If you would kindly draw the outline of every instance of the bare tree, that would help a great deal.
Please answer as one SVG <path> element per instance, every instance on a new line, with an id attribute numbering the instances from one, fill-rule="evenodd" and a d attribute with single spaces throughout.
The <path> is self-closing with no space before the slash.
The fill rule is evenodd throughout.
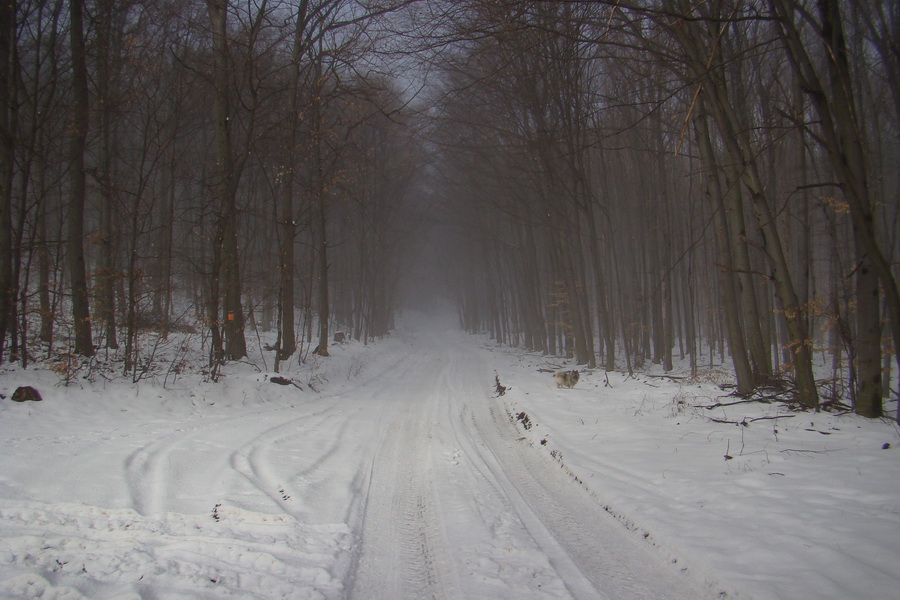
<path id="1" fill-rule="evenodd" d="M 112 127 L 114 104 L 112 71 L 116 62 L 113 38 L 117 30 L 121 32 L 120 19 L 113 19 L 117 12 L 111 0 L 98 1 L 96 25 L 97 33 L 97 101 L 99 116 L 99 138 L 97 178 L 100 190 L 100 230 L 97 236 L 101 249 L 100 256 L 101 264 L 97 271 L 96 283 L 97 317 L 104 327 L 107 348 L 118 349 L 115 294 L 117 274 L 116 264 L 117 246 L 115 242 L 116 206 L 113 187 L 112 156 L 115 151 Z"/>
<path id="2" fill-rule="evenodd" d="M 84 356 L 92 356 L 94 352 L 92 337 L 92 327 L 88 294 L 84 245 L 84 230 L 86 191 L 85 154 L 89 121 L 88 104 L 88 78 L 83 23 L 83 0 L 70 0 L 70 37 L 72 61 L 73 101 L 69 126 L 69 174 L 70 182 L 67 248 L 72 294 L 72 309 L 75 338 L 75 352 Z"/>
<path id="3" fill-rule="evenodd" d="M 882 414 L 881 356 L 880 351 L 881 325 L 878 280 L 885 294 L 896 359 L 900 366 L 900 294 L 895 276 L 877 238 L 862 124 L 853 91 L 853 75 L 850 68 L 840 4 L 831 0 L 817 2 L 818 20 L 796 1 L 771 0 L 770 4 L 778 20 L 781 34 L 795 73 L 821 120 L 819 139 L 826 151 L 847 203 L 854 230 L 858 264 L 855 269 L 857 284 L 857 340 L 859 379 L 857 394 L 857 411 L 866 416 L 876 417 Z M 805 43 L 794 15 L 799 15 L 814 30 L 824 49 L 823 69 L 818 69 Z"/>
<path id="4" fill-rule="evenodd" d="M 229 86 L 229 63 L 227 17 L 228 0 L 207 0 L 207 6 L 211 28 L 214 55 L 213 82 L 215 93 L 213 106 L 214 118 L 216 167 L 213 188 L 219 205 L 217 218 L 212 277 L 210 289 L 210 317 L 213 321 L 213 343 L 214 353 L 221 353 L 221 357 L 235 360 L 246 356 L 246 343 L 244 333 L 244 318 L 241 295 L 241 282 L 238 253 L 237 210 L 235 195 L 239 169 L 235 164 L 231 138 L 232 120 Z M 220 293 L 224 295 L 223 312 L 224 349 L 220 351 L 218 335 L 218 298 Z"/>
<path id="5" fill-rule="evenodd" d="M 15 144 L 15 83 L 12 68 L 15 40 L 16 12 L 16 2 L 5 2 L 0 5 L 0 364 L 2 364 L 7 336 L 14 313 L 11 308 L 15 303 L 16 287 L 13 277 L 12 218 L 12 192 Z"/>

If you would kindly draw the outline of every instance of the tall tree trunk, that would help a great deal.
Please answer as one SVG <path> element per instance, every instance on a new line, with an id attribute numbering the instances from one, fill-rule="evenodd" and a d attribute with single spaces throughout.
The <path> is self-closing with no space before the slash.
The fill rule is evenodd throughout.
<path id="1" fill-rule="evenodd" d="M 756 381 L 752 370 L 740 321 L 738 286 L 732 259 L 732 251 L 729 239 L 733 237 L 729 229 L 719 171 L 710 139 L 707 118 L 704 114 L 698 114 L 694 120 L 699 151 L 707 181 L 706 191 L 713 212 L 716 231 L 715 237 L 720 289 L 722 296 L 725 323 L 732 361 L 735 370 L 738 393 L 745 396 L 750 394 L 756 388 Z"/>
<path id="2" fill-rule="evenodd" d="M 881 335 L 882 331 L 881 314 L 881 302 L 877 276 L 872 267 L 872 262 L 862 247 L 859 236 L 855 236 L 855 246 L 857 255 L 856 278 L 856 370 L 857 378 L 855 412 L 866 417 L 874 418 L 883 416 L 882 392 Z"/>
<path id="3" fill-rule="evenodd" d="M 137 271 L 139 214 L 138 206 L 135 206 L 131 221 L 131 238 L 129 244 L 127 257 L 126 294 L 124 300 L 126 304 L 125 315 L 125 349 L 124 374 L 131 372 L 134 378 L 137 370 L 137 359 L 138 351 L 136 347 L 137 337 L 137 289 L 139 281 L 139 275 Z"/>
<path id="4" fill-rule="evenodd" d="M 225 351 L 222 336 L 222 327 L 220 311 L 221 303 L 220 290 L 221 286 L 222 258 L 222 244 L 221 235 L 222 229 L 217 218 L 215 225 L 215 233 L 212 246 L 212 255 L 210 259 L 209 286 L 207 298 L 207 319 L 209 323 L 211 336 L 210 345 L 210 357 L 209 364 L 211 372 L 215 372 L 225 359 Z"/>
<path id="5" fill-rule="evenodd" d="M 596 360 L 593 348 L 593 335 L 590 312 L 588 308 L 585 272 L 583 265 L 583 252 L 581 244 L 580 221 L 576 215 L 571 229 L 560 232 L 564 243 L 563 256 L 568 283 L 573 318 L 575 351 L 577 363 L 593 369 L 596 365 Z"/>
<path id="6" fill-rule="evenodd" d="M 321 62 L 316 62 L 316 91 L 312 104 L 313 177 L 313 193 L 315 198 L 317 230 L 318 258 L 318 304 L 317 309 L 319 321 L 319 341 L 314 354 L 325 357 L 329 356 L 329 324 L 330 318 L 328 244 L 327 223 L 327 202 L 322 158 L 323 146 L 322 133 L 321 95 L 322 89 Z M 316 60 L 321 61 L 321 55 Z"/>
<path id="7" fill-rule="evenodd" d="M 292 60 L 290 78 L 290 116 L 288 146 L 285 152 L 282 169 L 283 175 L 281 195 L 281 220 L 282 244 L 279 254 L 279 335 L 280 345 L 278 351 L 278 360 L 286 360 L 296 351 L 295 318 L 294 247 L 297 228 L 295 221 L 294 196 L 294 174 L 296 158 L 296 149 L 299 138 L 299 105 L 301 62 L 306 45 L 306 28 L 309 19 L 308 8 L 308 1 L 304 0 L 299 4 L 292 50 Z"/>
<path id="8" fill-rule="evenodd" d="M 329 357 L 328 347 L 329 343 L 329 322 L 330 318 L 329 301 L 329 275 L 328 252 L 327 217 L 323 190 L 319 187 L 316 191 L 317 201 L 317 242 L 319 250 L 318 257 L 318 293 L 317 310 L 319 321 L 319 341 L 314 353 L 320 356 Z"/>
<path id="9" fill-rule="evenodd" d="M 172 275 L 176 193 L 177 179 L 177 165 L 175 145 L 178 130 L 173 126 L 171 131 L 169 164 L 168 165 L 166 187 L 161 229 L 161 262 L 159 270 L 159 276 L 158 295 L 162 297 L 159 303 L 161 305 L 157 311 L 162 323 L 162 337 L 167 338 L 171 326 L 172 306 Z"/>
<path id="10" fill-rule="evenodd" d="M 94 354 L 84 248 L 84 228 L 86 193 L 86 179 L 84 159 L 89 119 L 88 106 L 88 81 L 83 24 L 83 0 L 70 0 L 70 35 L 73 76 L 73 104 L 69 127 L 69 167 L 70 189 L 67 237 L 68 264 L 72 293 L 72 306 L 75 341 L 74 352 L 86 357 Z"/>
<path id="11" fill-rule="evenodd" d="M 54 323 L 53 306 L 51 302 L 51 292 L 52 288 L 51 277 L 51 263 L 47 225 L 45 202 L 41 202 L 38 212 L 37 236 L 37 248 L 39 279 L 38 289 L 40 321 L 41 323 L 39 337 L 40 341 L 50 345 L 53 339 L 53 329 Z M 44 188 L 43 184 L 39 184 L 40 189 Z M 40 180 L 44 179 L 42 173 Z M 43 169 L 42 165 L 38 167 Z"/>
<path id="12" fill-rule="evenodd" d="M 673 371 L 672 349 L 674 345 L 673 298 L 672 281 L 673 269 L 671 265 L 672 255 L 672 238 L 671 197 L 665 160 L 666 150 L 663 142 L 664 136 L 661 120 L 655 117 L 653 128 L 657 139 L 656 154 L 656 186 L 658 190 L 657 205 L 654 209 L 658 214 L 657 233 L 655 237 L 656 253 L 652 258 L 656 277 L 654 292 L 655 300 L 653 304 L 654 318 L 654 362 L 662 365 L 665 372 Z"/>
<path id="13" fill-rule="evenodd" d="M 764 317 L 759 305 L 756 280 L 750 256 L 740 170 L 734 163 L 725 165 L 725 187 L 722 208 L 728 227 L 733 265 L 737 276 L 738 294 L 738 309 L 742 317 L 742 323 L 755 386 L 764 385 L 771 379 L 773 372 L 769 348 L 762 330 Z"/>
<path id="14" fill-rule="evenodd" d="M 230 116 L 227 31 L 227 0 L 206 0 L 212 31 L 214 62 L 214 85 L 215 89 L 214 118 L 217 171 L 215 175 L 215 195 L 220 205 L 216 239 L 221 260 L 218 270 L 211 275 L 215 280 L 221 279 L 221 285 L 224 289 L 224 320 L 223 327 L 225 342 L 224 357 L 235 361 L 246 356 L 246 343 L 244 333 L 244 318 L 241 301 L 241 285 L 237 233 L 236 183 L 237 178 L 232 149 Z M 211 293 L 218 293 L 219 280 L 211 288 Z M 210 318 L 218 318 L 217 314 Z"/>
<path id="15" fill-rule="evenodd" d="M 604 367 L 606 371 L 614 371 L 616 354 L 615 345 L 615 324 L 613 320 L 608 290 L 609 284 L 604 266 L 604 257 L 605 253 L 601 252 L 599 245 L 599 234 L 597 230 L 596 218 L 593 213 L 588 216 L 590 227 L 589 231 L 597 301 L 598 321 L 603 342 L 605 363 Z"/>
<path id="16" fill-rule="evenodd" d="M 11 323 L 14 298 L 12 230 L 12 195 L 14 152 L 14 103 L 13 92 L 15 85 L 13 80 L 11 67 L 15 44 L 16 2 L 0 1 L 0 365 L 3 361 L 6 339 Z"/>
<path id="17" fill-rule="evenodd" d="M 281 215 L 282 242 L 279 254 L 279 296 L 278 300 L 279 316 L 279 333 L 280 345 L 278 349 L 278 360 L 287 360 L 296 350 L 295 321 L 295 311 L 294 268 L 295 257 L 294 248 L 296 233 L 296 225 L 294 219 L 293 196 L 293 176 L 286 174 L 282 192 L 281 202 L 282 206 Z M 294 169 L 292 163 L 288 170 Z M 292 156 L 292 152 L 287 153 Z"/>
<path id="18" fill-rule="evenodd" d="M 110 64 L 112 51 L 113 11 L 113 0 L 103 0 L 98 5 L 97 45 L 98 49 L 97 72 L 98 99 L 100 116 L 99 121 L 98 177 L 101 198 L 99 242 L 100 246 L 100 266 L 96 282 L 97 318 L 105 327 L 107 348 L 118 349 L 115 301 L 116 273 L 115 214 L 115 204 L 113 196 L 112 169 L 112 106 Z"/>

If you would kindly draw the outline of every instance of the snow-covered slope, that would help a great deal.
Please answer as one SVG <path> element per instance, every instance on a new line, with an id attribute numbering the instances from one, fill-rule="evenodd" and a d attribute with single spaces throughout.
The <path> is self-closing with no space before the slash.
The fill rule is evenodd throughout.
<path id="1" fill-rule="evenodd" d="M 900 547 L 900 473 L 896 452 L 898 434 L 891 423 L 820 414 L 789 415 L 775 406 L 738 405 L 706 410 L 720 392 L 711 384 L 588 372 L 573 390 L 556 390 L 546 359 L 492 346 L 485 340 L 422 321 L 375 345 L 337 345 L 332 356 L 281 372 L 299 385 L 274 385 L 261 360 L 228 365 L 218 384 L 186 369 L 176 380 L 76 379 L 66 388 L 51 371 L 6 369 L 0 375 L 0 392 L 8 397 L 18 385 L 34 385 L 44 396 L 43 403 L 0 403 L 0 598 L 610 598 L 808 598 L 890 598 L 900 584 L 890 565 Z M 510 389 L 495 398 L 494 375 Z M 712 423 L 709 417 L 749 424 Z"/>

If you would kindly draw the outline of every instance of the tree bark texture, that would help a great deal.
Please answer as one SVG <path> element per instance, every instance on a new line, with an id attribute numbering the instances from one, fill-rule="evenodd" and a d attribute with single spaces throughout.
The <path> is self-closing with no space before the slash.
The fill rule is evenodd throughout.
<path id="1" fill-rule="evenodd" d="M 215 285 L 224 295 L 223 307 L 224 357 L 231 360 L 237 360 L 247 355 L 244 331 L 237 224 L 236 187 L 237 175 L 234 160 L 231 138 L 231 121 L 229 91 L 229 52 L 227 40 L 227 0 L 208 0 L 207 5 L 212 31 L 214 68 L 213 77 L 215 96 L 213 108 L 214 118 L 216 169 L 214 176 L 214 194 L 219 203 L 216 240 L 221 261 L 219 269 L 215 269 L 211 276 L 217 280 Z M 217 320 L 218 315 L 209 315 Z"/>
<path id="2" fill-rule="evenodd" d="M 72 309 L 75 344 L 74 351 L 83 356 L 92 356 L 94 352 L 92 337 L 92 327 L 89 302 L 84 247 L 84 228 L 86 193 L 85 152 L 89 120 L 88 93 L 88 78 L 83 23 L 83 0 L 70 0 L 70 27 L 73 79 L 73 104 L 69 125 L 69 210 L 67 234 L 67 246 L 70 282 L 72 289 Z"/>
<path id="3" fill-rule="evenodd" d="M 14 157 L 14 102 L 13 91 L 15 87 L 11 66 L 15 41 L 16 3 L 3 1 L 0 5 L 0 365 L 3 362 L 7 336 L 9 332 L 13 313 L 11 309 L 15 299 L 15 284 L 13 280 L 12 215 L 12 194 Z"/>

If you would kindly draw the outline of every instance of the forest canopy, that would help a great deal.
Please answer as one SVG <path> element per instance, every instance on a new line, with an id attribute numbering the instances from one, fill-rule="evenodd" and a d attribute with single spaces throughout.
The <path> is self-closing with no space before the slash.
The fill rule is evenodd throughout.
<path id="1" fill-rule="evenodd" d="M 202 337 L 211 372 L 247 354 L 248 331 L 277 331 L 276 364 L 314 352 L 326 357 L 336 331 L 364 341 L 390 333 L 397 312 L 430 290 L 450 296 L 464 329 L 593 368 L 635 370 L 654 362 L 669 372 L 682 360 L 692 373 L 724 367 L 733 372 L 738 394 L 780 385 L 802 406 L 847 405 L 864 416 L 880 417 L 900 365 L 900 293 L 898 289 L 900 162 L 900 13 L 896 3 L 867 0 L 732 0 L 704 3 L 681 0 L 587 2 L 290 0 L 24 0 L 0 5 L 0 360 L 27 364 L 65 355 L 89 360 L 100 352 L 119 360 L 124 374 L 139 371 L 142 340 L 190 331 Z"/>

